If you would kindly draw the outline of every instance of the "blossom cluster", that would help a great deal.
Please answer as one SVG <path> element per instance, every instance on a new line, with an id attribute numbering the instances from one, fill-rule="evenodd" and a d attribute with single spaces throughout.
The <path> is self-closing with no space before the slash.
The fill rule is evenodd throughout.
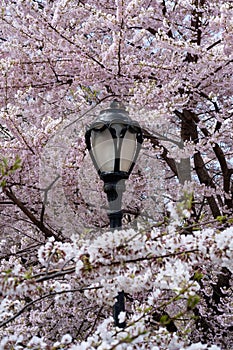
<path id="1" fill-rule="evenodd" d="M 38 251 L 38 259 L 40 263 L 44 266 L 48 268 L 54 267 L 63 266 L 69 262 L 74 258 L 74 253 L 72 245 L 69 243 L 64 243 L 56 241 L 54 237 L 51 237 L 43 247 L 42 245 Z"/>

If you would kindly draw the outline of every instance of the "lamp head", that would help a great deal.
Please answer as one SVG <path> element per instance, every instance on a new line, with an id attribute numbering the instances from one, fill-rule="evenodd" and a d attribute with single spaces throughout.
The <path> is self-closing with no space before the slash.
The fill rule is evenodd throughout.
<path id="1" fill-rule="evenodd" d="M 134 166 L 140 150 L 143 141 L 141 129 L 138 122 L 131 120 L 127 111 L 122 103 L 116 100 L 114 100 L 111 104 L 109 109 L 102 110 L 96 120 L 88 128 L 85 135 L 86 144 L 94 165 L 101 179 L 105 182 L 116 182 L 122 179 L 127 179 L 129 176 Z"/>

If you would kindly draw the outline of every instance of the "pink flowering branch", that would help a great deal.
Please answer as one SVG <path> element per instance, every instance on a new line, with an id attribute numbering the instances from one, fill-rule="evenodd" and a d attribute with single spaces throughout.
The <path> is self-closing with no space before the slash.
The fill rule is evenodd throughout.
<path id="1" fill-rule="evenodd" d="M 90 290 L 103 288 L 100 286 L 96 286 L 98 287 L 92 287 L 76 288 L 72 289 L 53 292 L 43 295 L 40 297 L 36 299 L 31 301 L 28 303 L 23 307 L 15 314 L 11 317 L 4 321 L 0 323 L 0 327 L 2 327 L 6 325 L 14 320 L 18 317 L 24 312 L 30 308 L 30 307 L 43 300 L 46 299 L 59 295 L 67 293 L 83 292 L 86 290 Z"/>

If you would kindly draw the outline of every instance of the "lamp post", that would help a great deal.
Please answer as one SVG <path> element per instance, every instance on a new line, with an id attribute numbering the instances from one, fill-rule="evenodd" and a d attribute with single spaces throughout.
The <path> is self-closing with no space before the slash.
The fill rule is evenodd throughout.
<path id="1" fill-rule="evenodd" d="M 87 147 L 94 165 L 101 179 L 104 183 L 104 192 L 106 193 L 109 205 L 108 215 L 111 229 L 120 229 L 122 225 L 122 212 L 121 208 L 123 191 L 125 191 L 125 180 L 129 178 L 137 158 L 143 141 L 141 129 L 138 122 L 131 120 L 127 111 L 121 102 L 114 100 L 111 104 L 109 109 L 101 111 L 98 117 L 88 128 L 85 135 L 85 139 Z M 115 325 L 121 328 L 125 328 L 125 322 L 120 323 L 118 317 L 121 311 L 125 311 L 124 298 L 124 293 L 123 291 L 118 294 L 116 302 L 113 309 L 113 314 Z"/>

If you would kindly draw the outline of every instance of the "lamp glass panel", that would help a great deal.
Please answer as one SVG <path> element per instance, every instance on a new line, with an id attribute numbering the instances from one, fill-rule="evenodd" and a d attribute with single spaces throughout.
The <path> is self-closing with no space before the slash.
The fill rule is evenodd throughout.
<path id="1" fill-rule="evenodd" d="M 128 172 L 132 163 L 133 163 L 135 157 L 137 146 L 137 141 L 136 137 L 137 137 L 136 133 L 132 133 L 127 130 L 127 131 L 123 139 L 122 146 L 121 145 L 120 164 L 120 171 L 123 171 Z"/>
<path id="2" fill-rule="evenodd" d="M 106 129 L 102 131 L 95 131 L 93 130 L 91 135 L 92 139 L 92 147 L 93 155 L 97 164 L 98 168 L 101 172 L 110 172 L 114 171 L 115 155 L 114 141 L 109 130 L 107 129 Z"/>

